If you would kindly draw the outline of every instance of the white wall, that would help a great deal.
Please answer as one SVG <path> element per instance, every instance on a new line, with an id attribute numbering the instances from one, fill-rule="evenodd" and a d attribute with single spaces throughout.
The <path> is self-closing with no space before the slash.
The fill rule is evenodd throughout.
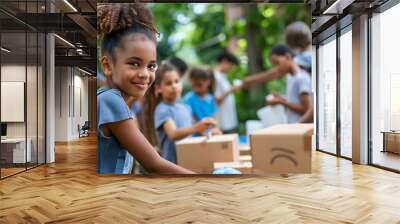
<path id="1" fill-rule="evenodd" d="M 73 104 L 74 106 L 72 116 L 73 114 L 71 135 L 75 137 L 75 138 L 78 137 L 78 130 L 77 128 L 78 124 L 83 125 L 85 121 L 88 121 L 88 78 L 86 77 L 82 77 L 82 73 L 78 70 L 75 69 L 74 72 L 75 73 L 74 78 L 74 90 L 73 92 L 74 96 L 72 96 L 74 100 Z M 78 71 L 78 76 L 77 74 Z"/>
<path id="2" fill-rule="evenodd" d="M 33 70 L 33 66 L 28 66 L 28 68 L 25 67 L 25 65 L 9 64 L 11 65 L 2 65 L 1 68 L 1 81 L 11 81 L 26 82 L 25 78 L 26 74 L 26 68 L 28 72 L 28 74 Z M 7 122 L 7 136 L 10 137 L 25 137 L 25 122 Z M 33 93 L 31 93 L 27 92 L 28 97 L 33 96 Z M 1 108 L 1 110 L 7 110 L 7 108 Z M 35 98 L 36 96 L 36 89 L 35 91 Z M 28 120 L 30 120 L 29 118 L 28 116 Z M 26 99 L 29 101 L 31 100 Z"/>
<path id="3" fill-rule="evenodd" d="M 68 141 L 68 122 L 67 124 L 69 114 L 68 113 L 68 102 L 69 98 L 68 93 L 69 78 L 68 73 L 68 67 L 56 67 L 55 70 L 55 127 L 55 141 Z"/>
<path id="4" fill-rule="evenodd" d="M 56 67 L 56 75 L 55 108 L 56 131 L 55 136 L 55 141 L 68 141 L 79 138 L 78 124 L 83 125 L 88 119 L 88 78 L 83 76 L 84 74 L 75 68 L 69 67 Z M 80 105 L 82 111 L 80 112 Z"/>

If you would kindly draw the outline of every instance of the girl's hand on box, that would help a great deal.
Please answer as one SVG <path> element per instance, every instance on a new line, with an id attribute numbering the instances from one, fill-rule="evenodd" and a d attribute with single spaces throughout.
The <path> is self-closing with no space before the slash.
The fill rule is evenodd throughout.
<path id="1" fill-rule="evenodd" d="M 196 133 L 201 133 L 205 131 L 209 128 L 210 124 L 209 125 L 210 121 L 208 121 L 208 118 L 205 118 L 200 121 L 196 123 L 195 123 L 193 127 Z"/>
<path id="2" fill-rule="evenodd" d="M 218 128 L 213 128 L 211 131 L 212 135 L 222 135 L 223 134 L 221 130 Z"/>
<path id="3" fill-rule="evenodd" d="M 214 126 L 212 127 L 216 126 L 217 123 L 215 119 L 213 118 L 205 118 L 201 121 L 205 120 L 203 121 L 205 122 L 210 126 Z"/>

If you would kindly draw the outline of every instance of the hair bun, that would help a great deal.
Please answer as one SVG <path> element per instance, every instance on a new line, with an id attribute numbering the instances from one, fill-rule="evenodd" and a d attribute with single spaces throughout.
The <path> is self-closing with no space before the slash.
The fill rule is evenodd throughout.
<path id="1" fill-rule="evenodd" d="M 155 27 L 153 16 L 149 10 L 145 8 L 143 4 L 137 3 L 110 3 L 106 4 L 99 4 L 97 7 L 97 27 L 98 33 L 103 35 L 108 34 L 133 27 L 142 27 L 148 29 L 155 34 L 158 33 Z"/>
<path id="2" fill-rule="evenodd" d="M 114 29 L 113 25 L 116 24 L 116 19 L 117 21 L 119 16 L 120 10 L 120 4 L 104 4 L 102 5 L 98 5 L 97 8 L 97 30 L 99 34 L 106 34 L 111 33 Z"/>

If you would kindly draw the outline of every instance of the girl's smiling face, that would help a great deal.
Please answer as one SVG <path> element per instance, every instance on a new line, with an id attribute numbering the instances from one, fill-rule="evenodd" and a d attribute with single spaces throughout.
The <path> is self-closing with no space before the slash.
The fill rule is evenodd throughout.
<path id="1" fill-rule="evenodd" d="M 113 57 L 109 55 L 103 56 L 102 61 L 104 73 L 107 78 L 108 85 L 113 88 L 118 88 L 123 94 L 126 97 L 130 96 L 136 98 L 144 96 L 145 92 L 155 79 L 155 72 L 157 68 L 156 59 L 156 44 L 145 36 L 144 34 L 137 33 L 133 33 L 122 38 L 119 46 L 114 48 Z"/>

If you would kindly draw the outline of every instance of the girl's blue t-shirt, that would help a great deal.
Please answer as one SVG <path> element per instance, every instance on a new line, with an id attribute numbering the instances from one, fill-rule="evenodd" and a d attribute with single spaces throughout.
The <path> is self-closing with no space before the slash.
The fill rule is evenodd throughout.
<path id="1" fill-rule="evenodd" d="M 105 136 L 102 129 L 103 125 L 129 119 L 133 119 L 136 117 L 125 102 L 119 90 L 111 88 L 103 88 L 98 89 L 97 94 L 97 172 L 101 174 L 127 174 L 131 171 L 133 164 L 133 157 L 118 141 L 114 136 Z"/>
<path id="2" fill-rule="evenodd" d="M 154 119 L 155 123 L 155 127 L 159 136 L 160 144 L 162 152 L 162 156 L 167 160 L 174 163 L 177 163 L 176 146 L 174 140 L 170 139 L 167 135 L 163 127 L 163 125 L 167 120 L 171 120 L 175 122 L 176 128 L 182 128 L 189 127 L 193 124 L 192 121 L 191 112 L 189 107 L 181 103 L 175 103 L 171 104 L 162 102 L 157 105 L 155 110 Z"/>
<path id="3" fill-rule="evenodd" d="M 208 93 L 205 97 L 201 97 L 197 95 L 194 91 L 190 91 L 184 96 L 183 100 L 185 104 L 189 105 L 192 111 L 192 114 L 194 118 L 198 121 L 202 120 L 203 118 L 212 117 L 214 116 L 217 111 L 217 106 L 216 101 L 213 95 L 209 94 Z"/>

